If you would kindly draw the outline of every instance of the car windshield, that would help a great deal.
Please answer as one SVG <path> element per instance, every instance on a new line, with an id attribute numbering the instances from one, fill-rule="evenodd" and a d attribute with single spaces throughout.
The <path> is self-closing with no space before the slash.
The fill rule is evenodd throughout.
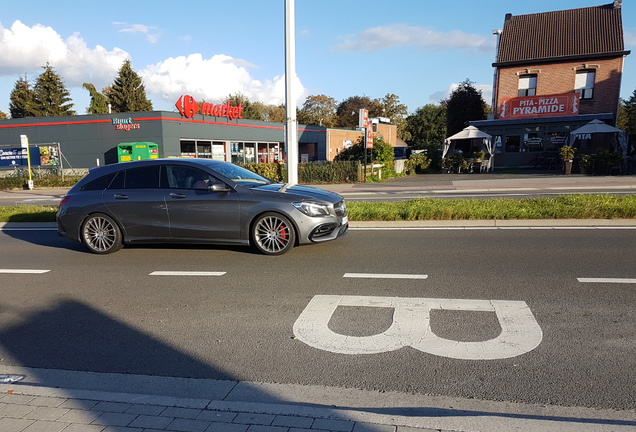
<path id="1" fill-rule="evenodd" d="M 251 171 L 233 164 L 225 164 L 219 165 L 210 166 L 210 169 L 227 178 L 245 187 L 256 186 L 271 183 L 271 181 Z"/>

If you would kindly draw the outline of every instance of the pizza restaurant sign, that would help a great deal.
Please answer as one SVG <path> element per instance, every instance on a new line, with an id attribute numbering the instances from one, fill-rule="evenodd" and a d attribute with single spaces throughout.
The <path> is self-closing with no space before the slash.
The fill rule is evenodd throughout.
<path id="1" fill-rule="evenodd" d="M 234 120 L 236 118 L 242 119 L 242 113 L 243 107 L 240 102 L 237 106 L 233 106 L 228 102 L 225 104 L 215 104 L 204 102 L 199 106 L 192 96 L 186 95 L 181 95 L 175 105 L 181 115 L 187 118 L 191 118 L 199 112 L 203 115 L 208 115 L 220 117 L 226 117 L 230 120 Z"/>
<path id="2" fill-rule="evenodd" d="M 538 96 L 510 98 L 502 99 L 501 109 L 499 119 L 514 119 L 527 118 L 548 117 L 578 115 L 579 93 L 568 93 L 566 94 Z"/>

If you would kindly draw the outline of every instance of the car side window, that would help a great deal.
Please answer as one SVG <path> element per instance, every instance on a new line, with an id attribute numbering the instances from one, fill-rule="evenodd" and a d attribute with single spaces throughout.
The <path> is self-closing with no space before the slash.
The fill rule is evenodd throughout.
<path id="1" fill-rule="evenodd" d="M 81 188 L 84 191 L 89 191 L 104 190 L 108 188 L 111 183 L 113 179 L 117 173 L 112 173 L 99 177 L 89 182 Z"/>
<path id="2" fill-rule="evenodd" d="M 125 189 L 150 188 L 159 188 L 159 181 L 160 165 L 155 166 L 150 166 L 126 170 L 125 183 Z"/>
<path id="3" fill-rule="evenodd" d="M 168 183 L 170 188 L 185 189 L 207 189 L 209 185 L 219 181 L 209 174 L 201 170 L 194 168 L 183 166 L 167 166 L 167 171 Z"/>

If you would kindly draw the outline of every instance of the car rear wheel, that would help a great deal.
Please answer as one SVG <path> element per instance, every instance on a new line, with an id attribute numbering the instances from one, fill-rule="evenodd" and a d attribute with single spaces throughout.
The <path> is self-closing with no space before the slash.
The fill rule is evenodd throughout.
<path id="1" fill-rule="evenodd" d="M 82 225 L 82 240 L 91 252 L 98 254 L 107 254 L 115 252 L 121 249 L 123 245 L 121 231 L 113 219 L 106 215 L 102 214 L 95 214 L 88 217 Z"/>
<path id="2" fill-rule="evenodd" d="M 257 218 L 253 225 L 252 232 L 253 245 L 262 253 L 269 255 L 278 255 L 283 254 L 288 251 L 294 246 L 295 238 L 295 233 L 294 228 L 290 221 L 286 217 L 276 213 L 265 213 Z"/>

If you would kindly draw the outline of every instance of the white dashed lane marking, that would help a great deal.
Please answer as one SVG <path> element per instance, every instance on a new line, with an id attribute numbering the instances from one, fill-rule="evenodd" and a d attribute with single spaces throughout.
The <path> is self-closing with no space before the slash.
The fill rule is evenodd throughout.
<path id="1" fill-rule="evenodd" d="M 155 276 L 221 276 L 226 274 L 226 272 L 192 271 L 154 271 L 148 275 Z"/>
<path id="2" fill-rule="evenodd" d="M 27 269 L 26 269 L 0 269 L 0 273 L 7 274 L 41 274 L 49 272 L 50 270 Z"/>
<path id="3" fill-rule="evenodd" d="M 415 274 L 384 274 L 362 273 L 345 273 L 343 277 L 348 278 L 363 278 L 386 279 L 427 279 L 429 275 Z"/>
<path id="4" fill-rule="evenodd" d="M 632 284 L 636 284 L 636 279 L 622 278 L 578 278 L 577 280 L 582 283 L 611 283 Z"/>

